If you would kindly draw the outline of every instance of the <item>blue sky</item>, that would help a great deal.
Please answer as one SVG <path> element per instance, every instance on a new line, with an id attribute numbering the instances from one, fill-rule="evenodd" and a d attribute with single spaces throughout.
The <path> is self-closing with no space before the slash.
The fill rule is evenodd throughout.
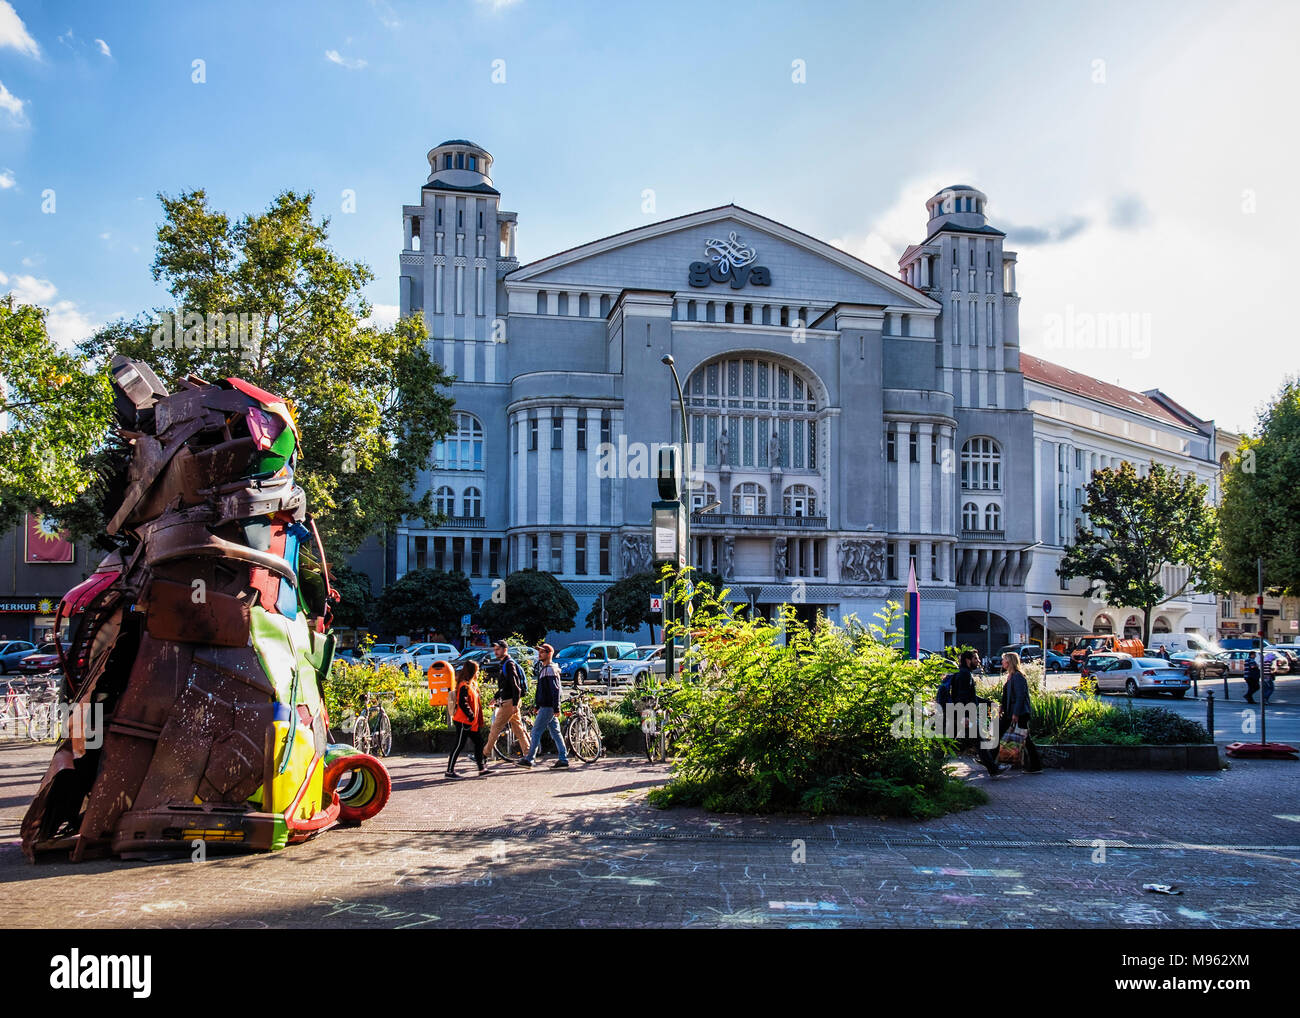
<path id="1" fill-rule="evenodd" d="M 447 137 L 469 137 L 491 150 L 503 207 L 520 213 L 519 254 L 525 261 L 646 222 L 732 201 L 839 245 L 894 274 L 904 245 L 924 238 L 924 198 L 951 182 L 973 183 L 989 194 L 989 215 L 1018 253 L 1022 349 L 1136 389 L 1160 386 L 1200 414 L 1242 428 L 1298 359 L 1288 291 L 1291 232 L 1300 216 L 1289 176 L 1296 163 L 1289 72 L 1299 21 L 1294 4 L 885 4 L 450 2 L 191 3 L 0 3 L 0 288 L 52 307 L 51 330 L 70 341 L 106 321 L 166 302 L 150 275 L 159 193 L 205 187 L 215 205 L 235 214 L 263 208 L 278 189 L 314 190 L 338 251 L 369 263 L 377 275 L 368 295 L 382 317 L 396 305 L 402 203 L 417 201 L 430 147 Z M 1131 315 L 1149 342 L 1126 349 L 1094 350 L 1049 326 L 1088 315 Z M 340 212 L 343 189 L 356 192 L 356 213 Z M 54 190 L 55 213 L 42 213 L 43 193 Z M 804 61 L 806 82 L 792 81 L 793 61 Z M 642 212 L 644 189 L 655 191 L 654 212 Z M 494 61 L 504 61 L 505 83 L 493 83 Z M 202 60 L 205 82 L 194 83 L 193 61 Z"/>

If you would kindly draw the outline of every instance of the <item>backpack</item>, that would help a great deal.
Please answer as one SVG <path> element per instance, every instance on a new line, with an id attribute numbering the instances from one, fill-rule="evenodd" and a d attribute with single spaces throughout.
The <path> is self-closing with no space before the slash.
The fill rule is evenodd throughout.
<path id="1" fill-rule="evenodd" d="M 944 706 L 951 702 L 951 696 L 952 682 L 957 673 L 950 673 L 945 676 L 940 685 L 936 695 L 936 703 L 941 706 Z"/>
<path id="2" fill-rule="evenodd" d="M 526 696 L 527 686 L 526 674 L 521 664 L 514 659 L 509 653 L 507 653 L 506 660 L 513 670 L 519 689 L 520 701 Z"/>

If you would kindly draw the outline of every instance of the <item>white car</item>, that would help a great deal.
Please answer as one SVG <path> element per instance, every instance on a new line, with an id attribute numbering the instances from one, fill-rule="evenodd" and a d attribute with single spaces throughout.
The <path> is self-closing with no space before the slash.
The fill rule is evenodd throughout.
<path id="1" fill-rule="evenodd" d="M 1129 655 L 1117 654 L 1110 658 L 1098 661 L 1096 668 L 1089 668 L 1091 678 L 1095 680 L 1098 692 L 1126 693 L 1132 697 L 1150 693 L 1169 693 L 1175 698 L 1183 698 L 1191 685 L 1190 679 L 1182 670 L 1161 658 L 1135 658 Z"/>
<path id="2" fill-rule="evenodd" d="M 639 646 L 627 652 L 621 657 L 608 663 L 602 668 L 601 675 L 603 682 L 608 686 L 640 683 L 652 674 L 662 679 L 666 673 L 665 649 L 663 644 Z"/>
<path id="3" fill-rule="evenodd" d="M 460 654 L 452 644 L 433 642 L 414 644 L 405 649 L 405 653 L 413 659 L 416 668 L 422 673 L 427 671 L 434 661 L 451 661 Z"/>

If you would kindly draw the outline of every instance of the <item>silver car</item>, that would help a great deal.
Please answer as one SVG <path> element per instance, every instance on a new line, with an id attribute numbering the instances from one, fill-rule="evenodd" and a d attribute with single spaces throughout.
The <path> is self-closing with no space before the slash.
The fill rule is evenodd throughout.
<path id="1" fill-rule="evenodd" d="M 662 679 L 666 673 L 665 648 L 663 644 L 639 646 L 628 651 L 621 657 L 606 664 L 601 671 L 602 680 L 607 686 L 639 684 L 652 674 Z"/>
<path id="2" fill-rule="evenodd" d="M 1191 685 L 1190 679 L 1180 668 L 1161 658 L 1135 658 L 1129 655 L 1116 655 L 1112 658 L 1097 662 L 1096 669 L 1090 668 L 1091 676 L 1096 682 L 1098 692 L 1128 693 L 1131 697 L 1155 693 L 1169 693 L 1175 698 L 1183 698 Z"/>

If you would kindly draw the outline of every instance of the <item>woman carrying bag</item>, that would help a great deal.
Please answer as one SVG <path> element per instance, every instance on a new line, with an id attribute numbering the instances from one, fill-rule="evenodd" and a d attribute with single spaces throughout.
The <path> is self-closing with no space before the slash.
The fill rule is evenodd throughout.
<path id="1" fill-rule="evenodd" d="M 450 756 L 445 777 L 456 778 L 455 768 L 456 762 L 467 741 L 472 744 L 479 775 L 486 772 L 482 728 L 483 719 L 476 679 L 478 671 L 478 665 L 471 661 L 464 665 L 457 674 L 457 683 L 454 693 L 453 723 L 457 734 L 457 743 Z"/>
<path id="2" fill-rule="evenodd" d="M 1038 750 L 1029 737 L 1029 727 L 1032 710 L 1027 680 L 1021 670 L 1021 659 L 1017 653 L 1010 652 L 1002 655 L 1002 666 L 1006 679 L 1001 694 L 999 718 L 999 760 L 1008 763 L 1020 763 L 1026 773 L 1040 773 L 1042 768 Z"/>

